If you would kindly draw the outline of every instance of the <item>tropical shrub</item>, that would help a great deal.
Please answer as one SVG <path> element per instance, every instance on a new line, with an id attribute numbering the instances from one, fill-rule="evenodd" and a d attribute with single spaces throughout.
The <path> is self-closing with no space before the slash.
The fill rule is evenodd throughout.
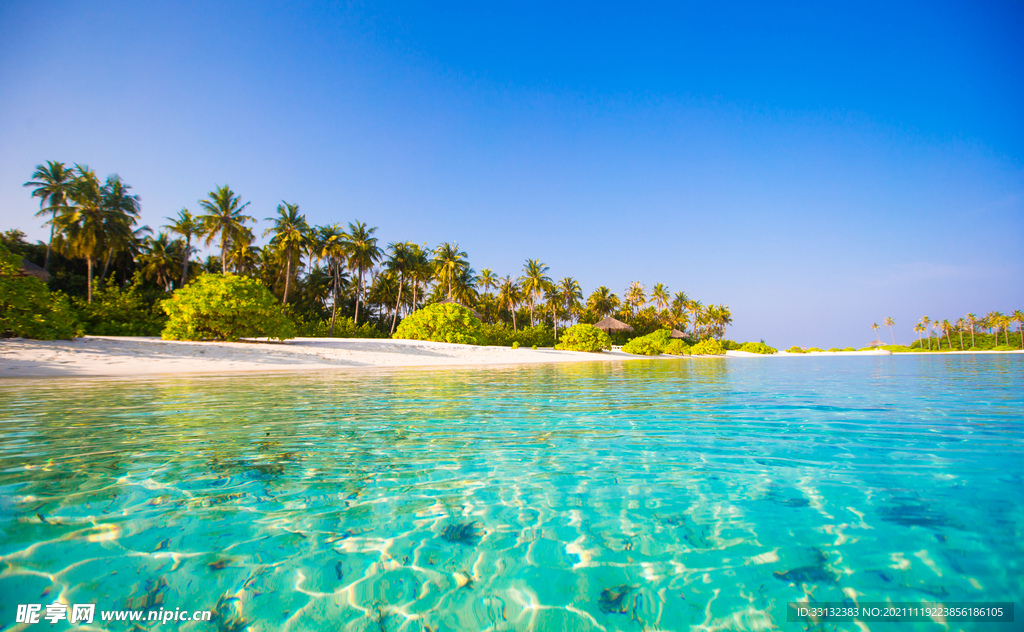
<path id="1" fill-rule="evenodd" d="M 969 351 L 979 351 L 980 349 L 978 347 L 974 346 L 971 347 L 966 350 Z"/>
<path id="2" fill-rule="evenodd" d="M 520 347 L 520 343 L 518 341 L 514 341 L 511 346 L 512 349 L 517 349 Z"/>
<path id="3" fill-rule="evenodd" d="M 806 353 L 806 351 L 802 348 L 797 346 L 793 346 L 786 350 L 787 353 L 795 354 L 796 353 Z"/>
<path id="4" fill-rule="evenodd" d="M 852 347 L 847 347 L 843 349 L 843 351 L 848 352 L 856 351 L 856 349 Z"/>
<path id="5" fill-rule="evenodd" d="M 827 349 L 828 352 L 838 352 L 842 351 L 842 349 L 834 347 Z"/>
<path id="6" fill-rule="evenodd" d="M 690 355 L 690 349 L 692 348 L 681 339 L 673 339 L 668 344 L 663 351 L 665 354 L 676 355 Z"/>
<path id="7" fill-rule="evenodd" d="M 163 301 L 162 306 L 169 318 L 161 337 L 171 340 L 222 340 L 233 341 L 247 337 L 268 337 L 282 340 L 295 337 L 295 327 L 293 322 L 281 312 L 281 306 L 271 292 L 258 281 L 244 276 L 205 273 L 184 287 L 174 292 L 172 297 Z"/>
<path id="8" fill-rule="evenodd" d="M 669 344 L 671 331 L 667 329 L 660 329 L 647 335 L 635 338 L 626 343 L 622 348 L 622 352 L 638 355 L 646 355 L 651 356 L 660 355 Z"/>
<path id="9" fill-rule="evenodd" d="M 531 327 L 525 327 L 517 331 L 505 323 L 488 324 L 484 322 L 481 329 L 483 336 L 482 344 L 497 346 L 510 346 L 516 341 L 522 346 L 552 347 L 555 343 L 553 331 L 549 326 L 541 324 Z"/>
<path id="10" fill-rule="evenodd" d="M 42 281 L 34 277 L 21 275 L 21 256 L 12 253 L 0 244 L 0 337 L 23 337 L 43 340 L 68 339 L 81 335 L 81 327 L 65 295 L 60 292 L 51 292 Z"/>
<path id="11" fill-rule="evenodd" d="M 692 346 L 690 350 L 692 355 L 723 355 L 727 352 L 715 338 L 709 338 Z"/>
<path id="12" fill-rule="evenodd" d="M 159 336 L 166 325 L 168 319 L 160 304 L 162 297 L 167 297 L 166 293 L 158 291 L 144 292 L 140 273 L 136 273 L 133 283 L 129 287 L 122 289 L 116 284 L 110 284 L 94 290 L 92 304 L 81 298 L 72 299 L 73 305 L 82 323 L 86 334 L 110 336 Z"/>
<path id="13" fill-rule="evenodd" d="M 1016 348 L 1008 345 L 1003 344 L 997 346 L 992 350 L 997 351 L 1013 351 L 1017 350 Z"/>
<path id="14" fill-rule="evenodd" d="M 358 338 L 375 339 L 388 338 L 387 334 L 382 332 L 371 323 L 365 322 L 358 326 L 355 325 L 354 320 L 350 317 L 336 317 L 333 335 L 329 336 L 330 328 L 330 319 L 319 318 L 300 315 L 296 315 L 291 317 L 295 323 L 297 337 L 334 338 Z"/>
<path id="15" fill-rule="evenodd" d="M 740 346 L 739 350 L 752 353 L 763 354 L 773 354 L 777 353 L 777 350 L 762 342 L 747 342 Z"/>
<path id="16" fill-rule="evenodd" d="M 607 333 L 589 324 L 577 324 L 565 330 L 562 335 L 559 343 L 554 349 L 589 352 L 600 352 L 611 348 L 612 342 Z"/>
<path id="17" fill-rule="evenodd" d="M 462 344 L 480 344 L 486 342 L 481 322 L 470 309 L 455 303 L 434 303 L 414 312 L 402 320 L 392 338 L 401 339 L 424 340 Z"/>
<path id="18" fill-rule="evenodd" d="M 806 352 L 810 353 L 811 352 L 823 352 L 823 350 L 819 348 L 815 347 L 811 347 L 806 350 Z"/>
<path id="19" fill-rule="evenodd" d="M 724 339 L 720 341 L 722 347 L 726 350 L 740 350 L 744 343 L 739 343 L 728 339 Z"/>

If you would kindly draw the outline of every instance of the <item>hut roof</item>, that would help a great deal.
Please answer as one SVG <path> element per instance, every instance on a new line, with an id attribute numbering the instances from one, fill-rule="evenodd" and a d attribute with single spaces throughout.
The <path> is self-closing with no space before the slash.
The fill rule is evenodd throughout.
<path id="1" fill-rule="evenodd" d="M 50 275 L 47 271 L 40 267 L 23 258 L 20 266 L 22 274 L 26 276 L 33 276 L 45 282 L 49 281 Z"/>
<path id="2" fill-rule="evenodd" d="M 608 317 L 593 325 L 596 327 L 608 333 L 614 332 L 625 331 L 631 332 L 635 330 L 629 325 L 612 317 Z"/>
<path id="3" fill-rule="evenodd" d="M 673 328 L 670 334 L 670 338 L 677 339 L 681 339 L 685 337 L 685 334 L 677 329 Z"/>

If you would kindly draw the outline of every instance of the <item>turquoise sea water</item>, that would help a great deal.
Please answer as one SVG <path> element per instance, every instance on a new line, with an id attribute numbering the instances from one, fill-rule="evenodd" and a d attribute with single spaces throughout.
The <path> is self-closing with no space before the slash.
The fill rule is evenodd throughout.
<path id="1" fill-rule="evenodd" d="M 182 630 L 885 630 L 1016 630 L 1017 624 L 851 623 L 815 625 L 786 621 L 786 602 L 1021 602 L 1024 595 L 1024 356 L 893 356 L 645 361 L 489 369 L 421 370 L 135 380 L 8 380 L 0 385 L 0 629 L 13 628 L 18 603 L 96 603 L 98 608 L 214 609 L 214 622 L 182 624 Z M 175 629 L 175 624 L 142 624 L 141 629 Z"/>

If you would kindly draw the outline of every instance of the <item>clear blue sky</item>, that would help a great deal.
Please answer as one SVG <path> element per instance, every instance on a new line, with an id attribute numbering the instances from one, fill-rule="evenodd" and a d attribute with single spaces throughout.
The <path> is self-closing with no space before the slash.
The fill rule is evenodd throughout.
<path id="1" fill-rule="evenodd" d="M 555 277 L 575 276 L 588 292 L 603 283 L 621 295 L 629 281 L 660 282 L 706 302 L 730 305 L 736 322 L 728 337 L 787 346 L 864 345 L 874 337 L 870 324 L 894 316 L 897 341 L 912 341 L 911 326 L 922 316 L 955 318 L 967 312 L 1024 309 L 1024 5 L 1018 2 L 715 5 L 552 3 L 392 4 L 388 8 L 304 3 L 16 2 L 0 3 L 0 228 L 19 227 L 35 239 L 46 239 L 25 183 L 36 165 L 49 159 L 89 164 L 101 175 L 118 172 L 143 199 L 143 221 L 154 228 L 222 183 L 242 194 L 256 218 L 270 217 L 281 200 L 297 203 L 313 224 L 359 219 L 377 227 L 383 241 L 458 241 L 476 268 L 517 275 L 526 257 L 542 259 Z"/>

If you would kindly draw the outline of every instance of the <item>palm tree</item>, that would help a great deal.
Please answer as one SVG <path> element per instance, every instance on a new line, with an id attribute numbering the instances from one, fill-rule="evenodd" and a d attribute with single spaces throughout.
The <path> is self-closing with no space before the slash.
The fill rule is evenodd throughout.
<path id="1" fill-rule="evenodd" d="M 920 323 L 914 325 L 913 330 L 918 336 L 919 347 L 924 346 L 920 344 L 921 338 L 920 334 L 925 331 L 925 327 Z"/>
<path id="2" fill-rule="evenodd" d="M 652 287 L 651 299 L 655 304 L 660 312 L 667 308 L 670 299 L 667 287 L 661 283 L 657 283 Z"/>
<path id="3" fill-rule="evenodd" d="M 364 223 L 357 220 L 353 223 L 349 223 L 345 238 L 349 269 L 357 273 L 356 299 L 354 324 L 358 325 L 358 320 L 360 303 L 365 301 L 364 297 L 365 293 L 363 283 L 365 270 L 372 268 L 382 255 L 382 251 L 377 245 L 378 239 L 372 235 L 376 232 L 377 227 L 370 228 Z"/>
<path id="4" fill-rule="evenodd" d="M 895 323 L 894 319 L 891 317 L 886 317 L 884 321 L 884 325 L 889 327 L 891 336 L 892 337 L 893 345 L 896 345 L 893 332 L 892 327 Z"/>
<path id="5" fill-rule="evenodd" d="M 58 213 L 65 211 L 68 198 L 75 176 L 73 170 L 66 167 L 63 162 L 48 161 L 46 165 L 37 165 L 32 175 L 33 180 L 27 182 L 22 186 L 29 187 L 36 187 L 32 192 L 32 196 L 40 199 L 40 211 L 35 214 L 37 218 L 50 212 L 51 218 L 47 222 L 51 227 L 51 233 L 47 248 L 44 264 L 44 270 L 48 270 L 48 266 L 56 229 L 56 218 Z"/>
<path id="6" fill-rule="evenodd" d="M 433 270 L 430 258 L 430 252 L 425 243 L 421 246 L 417 244 L 411 244 L 410 249 L 411 268 L 409 274 L 413 284 L 412 309 L 417 309 L 418 301 L 418 288 L 422 284 L 426 287 L 432 277 Z"/>
<path id="7" fill-rule="evenodd" d="M 566 313 L 570 323 L 572 323 L 572 316 L 579 312 L 580 305 L 583 297 L 580 285 L 573 277 L 564 277 L 558 282 L 559 292 L 566 308 Z"/>
<path id="8" fill-rule="evenodd" d="M 517 282 L 512 279 L 510 275 L 502 281 L 499 290 L 498 298 L 499 306 L 506 306 L 509 310 L 512 316 L 514 331 L 518 331 L 516 320 L 516 309 L 522 298 L 521 288 Z"/>
<path id="9" fill-rule="evenodd" d="M 1007 347 L 1009 345 L 1008 330 L 1012 319 L 1008 316 L 1000 314 L 999 318 L 1000 324 L 1004 331 L 1004 336 Z"/>
<path id="10" fill-rule="evenodd" d="M 880 327 L 877 323 L 873 323 L 871 327 L 873 329 L 876 340 L 877 340 L 877 331 Z"/>
<path id="11" fill-rule="evenodd" d="M 995 311 L 987 313 L 986 317 L 986 323 L 989 330 L 989 334 L 995 336 L 995 344 L 998 345 L 998 331 L 1000 320 L 1002 316 L 1001 312 Z"/>
<path id="12" fill-rule="evenodd" d="M 534 308 L 536 299 L 541 297 L 542 294 L 551 283 L 551 279 L 545 274 L 549 268 L 544 264 L 535 259 L 527 259 L 524 265 L 523 271 L 523 275 L 520 279 L 521 286 L 523 291 L 530 299 L 530 312 L 531 326 L 535 325 L 534 314 Z"/>
<path id="13" fill-rule="evenodd" d="M 959 318 L 952 324 L 959 333 L 960 342 L 962 351 L 964 350 L 963 335 L 963 330 L 966 324 L 965 320 L 963 318 Z"/>
<path id="14" fill-rule="evenodd" d="M 191 239 L 201 231 L 201 224 L 197 218 L 193 217 L 188 209 L 183 208 L 176 218 L 165 218 L 173 223 L 163 226 L 171 232 L 182 236 L 185 240 L 185 245 L 183 253 L 183 261 L 181 283 L 182 288 L 186 283 L 188 275 L 188 268 L 191 255 L 197 250 L 191 246 Z"/>
<path id="15" fill-rule="evenodd" d="M 395 300 L 395 308 L 390 333 L 393 334 L 397 323 L 397 317 L 401 303 L 402 289 L 404 285 L 406 275 L 414 265 L 411 246 L 416 245 L 405 242 L 399 242 L 388 245 L 388 249 L 391 253 L 385 266 L 390 273 L 398 276 L 398 291 Z"/>
<path id="16" fill-rule="evenodd" d="M 1014 321 L 1018 324 L 1018 332 L 1021 338 L 1021 347 L 1024 351 L 1024 312 L 1018 309 L 1013 312 L 1013 317 Z"/>
<path id="17" fill-rule="evenodd" d="M 87 302 L 91 303 L 93 283 L 93 268 L 97 256 L 105 245 L 108 223 L 117 222 L 116 215 L 104 206 L 102 186 L 94 172 L 86 166 L 75 165 L 75 176 L 68 194 L 67 210 L 54 218 L 64 247 L 75 256 L 86 259 L 87 267 Z"/>
<path id="18" fill-rule="evenodd" d="M 640 281 L 635 281 L 630 283 L 624 296 L 625 302 L 630 308 L 631 313 L 647 302 L 645 291 L 646 287 L 642 285 Z"/>
<path id="19" fill-rule="evenodd" d="M 619 298 L 605 286 L 598 286 L 587 299 L 587 309 L 597 316 L 600 321 L 615 312 L 619 307 L 620 303 Z"/>
<path id="20" fill-rule="evenodd" d="M 328 264 L 328 270 L 332 278 L 332 307 L 331 320 L 329 328 L 328 337 L 333 337 L 333 331 L 336 318 L 337 307 L 340 299 L 341 281 L 341 267 L 346 257 L 346 251 L 345 234 L 339 222 L 328 226 L 320 227 L 315 231 L 315 249 L 314 256 L 319 260 L 326 260 Z"/>
<path id="21" fill-rule="evenodd" d="M 940 326 L 941 330 L 945 335 L 947 339 L 947 343 L 951 351 L 952 350 L 952 346 L 949 334 L 952 328 L 952 325 L 948 319 L 941 320 Z"/>
<path id="22" fill-rule="evenodd" d="M 216 186 L 215 190 L 208 193 L 208 199 L 198 201 L 206 213 L 197 217 L 202 224 L 201 231 L 206 237 L 207 246 L 219 235 L 221 255 L 222 274 L 227 274 L 227 255 L 230 243 L 242 230 L 247 222 L 256 221 L 251 217 L 241 213 L 250 202 L 240 203 L 240 196 L 231 191 L 230 186 L 226 185 L 222 187 Z"/>
<path id="23" fill-rule="evenodd" d="M 976 315 L 972 313 L 968 313 L 966 316 L 967 321 L 969 322 L 971 334 L 972 347 L 975 347 L 975 331 L 976 327 L 975 324 L 977 319 Z"/>
<path id="24" fill-rule="evenodd" d="M 175 278 L 177 250 L 181 247 L 181 241 L 171 241 L 167 233 L 161 231 L 156 238 L 150 237 L 144 241 L 140 254 L 136 257 L 144 277 L 153 279 L 157 285 L 162 286 L 164 290 L 169 292 Z"/>
<path id="25" fill-rule="evenodd" d="M 711 313 L 720 339 L 724 338 L 724 330 L 727 326 L 731 325 L 733 321 L 731 312 L 727 305 L 722 305 L 716 306 L 708 306 L 713 309 Z"/>
<path id="26" fill-rule="evenodd" d="M 139 197 L 128 193 L 130 186 L 124 183 L 118 175 L 114 174 L 108 177 L 102 189 L 103 204 L 114 213 L 114 220 L 109 224 L 107 234 L 107 257 L 100 279 L 105 279 L 111 261 L 115 253 L 128 251 L 134 256 L 138 240 L 132 229 L 140 215 L 141 210 Z"/>
<path id="27" fill-rule="evenodd" d="M 492 269 L 488 268 L 485 268 L 481 270 L 477 280 L 478 285 L 483 288 L 485 292 L 486 292 L 492 289 L 497 289 L 500 284 L 500 278 L 495 275 Z"/>
<path id="28" fill-rule="evenodd" d="M 299 206 L 282 201 L 277 207 L 278 216 L 265 218 L 274 224 L 263 232 L 264 236 L 273 235 L 270 243 L 284 253 L 286 258 L 286 269 L 282 311 L 287 304 L 293 260 L 297 256 L 297 263 L 301 266 L 301 252 L 309 242 L 310 228 L 304 216 L 299 213 Z"/>
<path id="29" fill-rule="evenodd" d="M 930 343 L 930 333 L 929 328 L 931 321 L 928 316 L 923 316 L 920 322 L 922 325 L 927 336 L 928 347 L 929 351 L 931 350 Z"/>
<path id="30" fill-rule="evenodd" d="M 447 286 L 447 299 L 452 301 L 453 282 L 460 273 L 468 267 L 467 254 L 459 249 L 458 244 L 454 242 L 445 242 L 438 246 L 433 253 L 434 274 L 439 283 Z"/>

